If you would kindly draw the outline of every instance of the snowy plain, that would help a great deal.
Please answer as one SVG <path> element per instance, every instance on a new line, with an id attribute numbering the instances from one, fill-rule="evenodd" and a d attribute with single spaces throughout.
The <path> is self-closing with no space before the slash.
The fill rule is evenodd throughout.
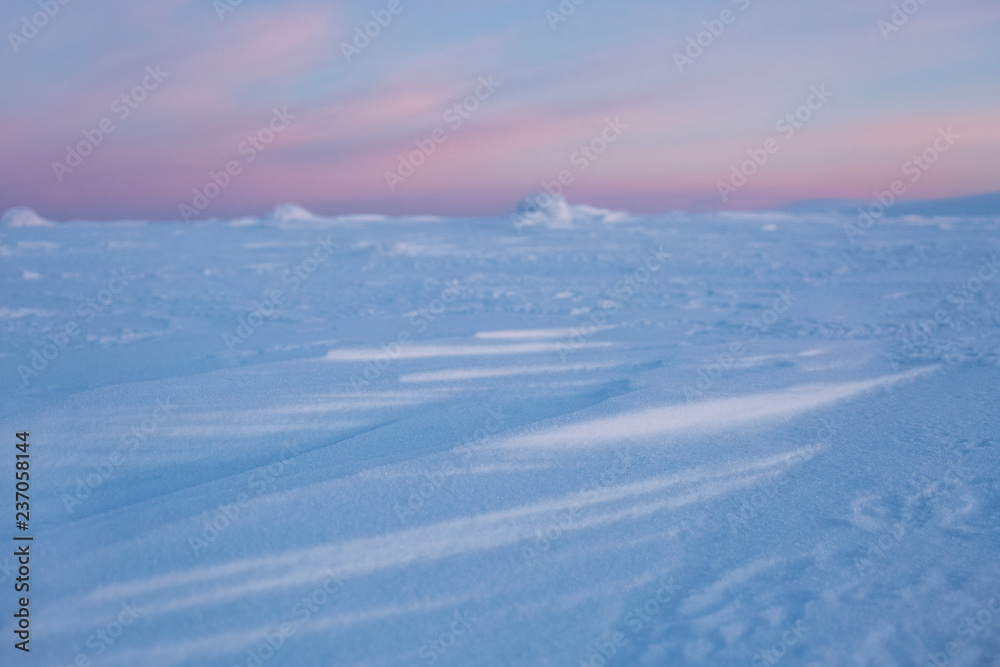
<path id="1" fill-rule="evenodd" d="M 33 646 L 30 665 L 417 665 L 1000 665 L 1000 551 L 1000 291 L 1000 218 L 885 218 L 856 235 L 849 216 L 813 212 L 634 216 L 560 204 L 547 210 L 491 219 L 320 217 L 288 205 L 260 218 L 193 223 L 48 223 L 26 210 L 9 211 L 0 227 L 0 423 L 8 436 L 30 430 L 33 468 Z M 9 589 L 13 555 L 0 556 L 2 588 Z M 4 611 L 3 637 L 11 638 L 11 616 Z M 14 495 L 6 472 L 0 490 Z"/>

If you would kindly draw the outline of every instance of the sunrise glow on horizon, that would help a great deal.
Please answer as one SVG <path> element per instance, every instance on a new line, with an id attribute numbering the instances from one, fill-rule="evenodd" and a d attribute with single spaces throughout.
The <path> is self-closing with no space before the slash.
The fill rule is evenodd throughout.
<path id="1" fill-rule="evenodd" d="M 491 215 L 508 211 L 519 198 L 557 183 L 570 201 L 639 212 L 765 209 L 807 199 L 866 198 L 904 177 L 910 199 L 963 196 L 1000 190 L 1000 85 L 1000 6 L 985 0 L 908 2 L 766 3 L 748 0 L 613 3 L 590 1 L 434 3 L 413 0 L 253 2 L 165 0 L 149 3 L 82 3 L 8 2 L 0 12 L 3 31 L 0 209 L 25 205 L 50 218 L 179 220 L 181 207 L 207 200 L 199 219 L 259 214 L 279 203 L 294 202 L 323 214 L 357 213 Z M 935 146 L 942 131 L 958 137 L 918 179 L 906 174 L 906 164 Z M 757 161 L 744 182 L 734 175 L 748 159 Z"/>

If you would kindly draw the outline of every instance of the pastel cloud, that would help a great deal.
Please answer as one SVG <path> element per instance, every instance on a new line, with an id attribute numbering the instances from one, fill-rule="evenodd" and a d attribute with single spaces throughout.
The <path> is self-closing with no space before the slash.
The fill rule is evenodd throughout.
<path id="1" fill-rule="evenodd" d="M 349 64 L 340 48 L 372 16 L 352 3 L 300 0 L 284 3 L 246 1 L 220 21 L 209 3 L 173 0 L 143 5 L 116 0 L 104 4 L 69 5 L 19 54 L 8 53 L 0 68 L 1 112 L 0 208 L 25 204 L 53 217 L 141 216 L 167 220 L 213 170 L 222 168 L 245 138 L 266 125 L 274 107 L 288 109 L 296 119 L 205 213 L 232 216 L 254 213 L 282 201 L 297 201 L 327 213 L 369 211 L 463 214 L 494 214 L 570 166 L 570 154 L 598 135 L 606 119 L 620 117 L 629 130 L 567 188 L 571 200 L 650 211 L 678 208 L 758 208 L 806 198 L 868 197 L 896 177 L 903 161 L 931 141 L 938 128 L 952 126 L 963 139 L 909 194 L 915 197 L 962 195 L 997 189 L 1000 137 L 997 123 L 1000 7 L 984 0 L 955 4 L 929 3 L 886 40 L 877 26 L 893 9 L 857 0 L 800 9 L 797 3 L 753 3 L 682 73 L 671 58 L 720 11 L 690 0 L 663 3 L 641 0 L 609 6 L 587 3 L 553 32 L 537 2 L 410 4 Z M 821 83 L 835 94 L 738 195 L 723 204 L 715 186 L 746 153 L 774 133 L 775 121 L 796 107 Z M 110 102 L 139 84 L 148 65 L 163 67 L 171 75 L 62 183 L 53 176 L 52 163 L 109 113 Z M 438 126 L 448 129 L 448 139 L 405 184 L 390 192 L 383 176 Z M 447 127 L 442 115 L 476 88 L 478 77 L 492 75 L 503 84 L 459 129 Z M 18 28 L 20 11 L 9 4 L 0 10 L 0 27 Z"/>

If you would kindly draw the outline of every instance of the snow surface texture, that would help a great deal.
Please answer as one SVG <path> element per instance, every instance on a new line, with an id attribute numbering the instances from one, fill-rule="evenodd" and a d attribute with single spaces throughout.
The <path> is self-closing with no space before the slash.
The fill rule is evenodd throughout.
<path id="1" fill-rule="evenodd" d="M 325 219 L 289 205 L 259 219 L 191 224 L 65 223 L 49 226 L 30 211 L 11 211 L 0 228 L 0 360 L 4 373 L 0 422 L 6 434 L 32 433 L 32 664 L 155 665 L 857 665 L 1000 665 L 1000 511 L 998 401 L 1000 219 L 884 219 L 851 241 L 842 216 L 800 213 L 635 217 L 551 202 L 494 220 L 362 217 Z M 16 563 L 7 549 L 0 573 L 8 592 Z M 4 606 L 4 655 L 11 655 L 11 616 Z M 3 473 L 0 493 L 12 499 L 12 475 Z"/>

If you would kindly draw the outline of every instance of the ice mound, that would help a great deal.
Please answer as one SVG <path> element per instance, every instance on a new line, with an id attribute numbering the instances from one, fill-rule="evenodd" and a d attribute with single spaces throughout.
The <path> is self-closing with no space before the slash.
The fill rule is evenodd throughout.
<path id="1" fill-rule="evenodd" d="M 552 195 L 543 192 L 526 197 L 519 202 L 512 216 L 516 227 L 520 229 L 526 226 L 541 226 L 565 229 L 581 223 L 607 223 L 620 222 L 632 218 L 626 213 L 582 205 L 572 206 L 560 195 Z"/>
<path id="2" fill-rule="evenodd" d="M 315 214 L 301 206 L 294 204 L 287 203 L 276 206 L 266 218 L 267 221 L 278 224 L 283 224 L 297 222 L 320 222 L 326 219 Z"/>
<path id="3" fill-rule="evenodd" d="M 541 225 L 553 227 L 571 227 L 573 220 L 572 209 L 562 196 L 552 196 L 546 193 L 538 193 L 522 199 L 518 204 L 515 211 L 515 216 L 521 219 L 526 226 Z"/>
<path id="4" fill-rule="evenodd" d="M 24 207 L 15 207 L 6 211 L 0 219 L 0 226 L 11 227 L 50 227 L 55 224 L 38 215 L 34 210 Z"/>

